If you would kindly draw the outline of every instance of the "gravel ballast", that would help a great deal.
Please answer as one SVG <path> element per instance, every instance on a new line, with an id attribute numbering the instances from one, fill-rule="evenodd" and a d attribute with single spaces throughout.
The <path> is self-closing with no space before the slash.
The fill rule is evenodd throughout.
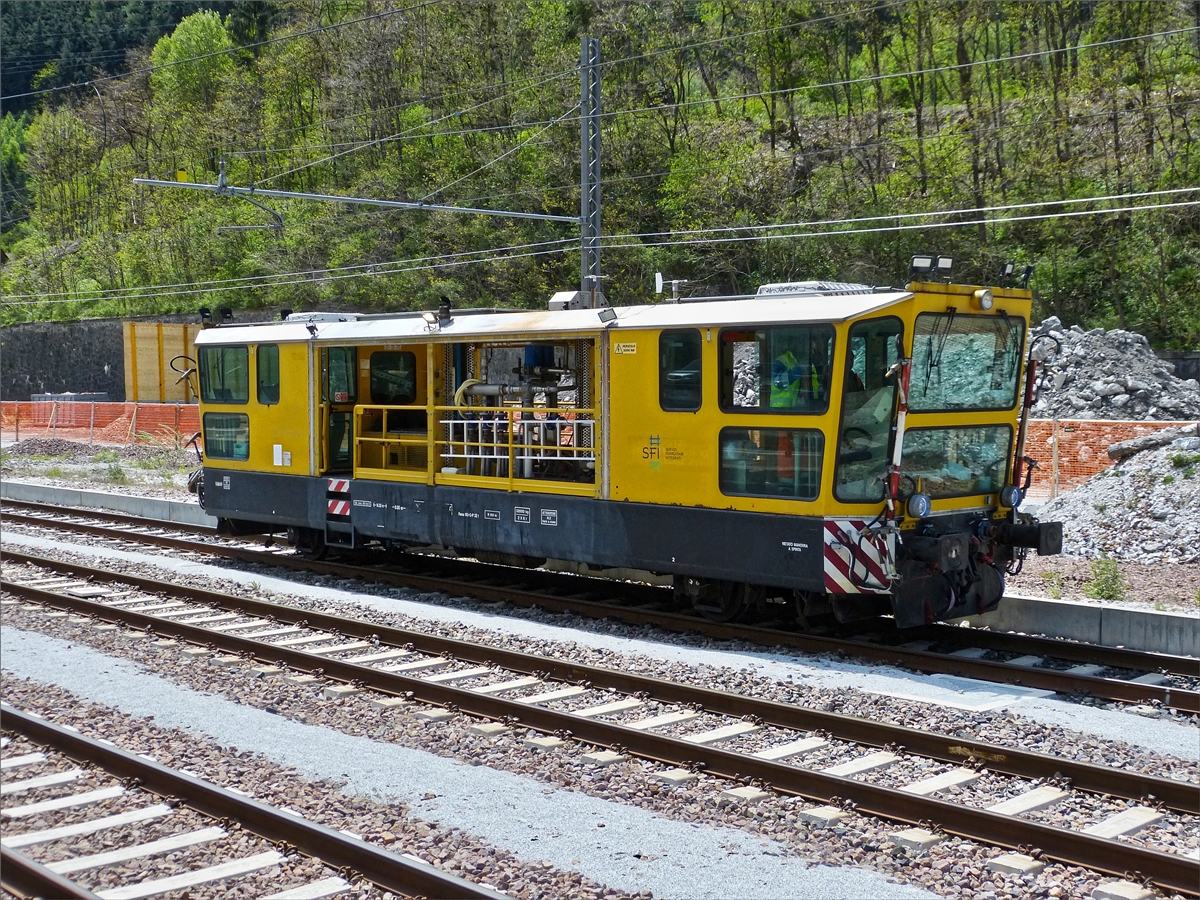
<path id="1" fill-rule="evenodd" d="M 1091 761 L 1102 749 L 1106 764 L 1160 772 L 1173 778 L 1195 778 L 1200 748 L 1194 717 L 1163 713 L 1164 719 L 1134 718 L 1120 703 L 1108 708 L 1067 702 L 1041 691 L 950 676 L 934 676 L 805 655 L 781 653 L 759 647 L 649 631 L 638 627 L 531 611 L 479 612 L 488 605 L 389 588 L 373 595 L 361 584 L 317 576 L 312 584 L 283 580 L 255 567 L 248 571 L 162 556 L 33 538 L 29 535 L 9 533 L 5 539 L 54 556 L 121 569 L 126 564 L 135 574 L 172 580 L 163 570 L 198 586 L 250 595 L 303 608 L 312 608 L 481 643 L 678 680 L 816 708 L 896 722 L 924 721 L 929 730 L 962 734 L 995 743 L 1019 742 L 1027 749 Z"/>
<path id="2" fill-rule="evenodd" d="M 807 865 L 778 843 L 760 840 L 738 829 L 673 821 L 626 804 L 609 802 L 485 766 L 467 765 L 436 755 L 302 723 L 218 697 L 190 691 L 148 672 L 139 664 L 109 656 L 49 637 L 8 627 L 0 637 L 4 669 L 14 675 L 63 688 L 85 699 L 143 717 L 153 716 L 158 725 L 198 732 L 220 743 L 253 750 L 277 764 L 294 767 L 304 778 L 344 783 L 343 793 L 408 807 L 445 828 L 458 828 L 525 859 L 545 860 L 560 870 L 576 869 L 586 877 L 629 891 L 651 890 L 656 897 L 851 897 L 910 898 L 933 896 L 915 888 L 890 883 L 882 875 L 858 869 Z"/>
<path id="3" fill-rule="evenodd" d="M 163 578 L 165 569 L 179 578 L 215 589 L 225 589 L 309 608 L 341 607 L 334 612 L 501 646 L 704 685 L 721 687 L 802 705 L 892 721 L 926 720 L 930 729 L 951 733 L 964 729 L 980 739 L 999 743 L 1019 739 L 1026 748 L 1061 755 L 1066 738 L 1061 729 L 1068 728 L 1105 740 L 1103 749 L 1080 747 L 1067 755 L 1115 766 L 1137 748 L 1194 762 L 1200 758 L 1200 739 L 1194 722 L 1182 718 L 1138 719 L 1123 709 L 1069 703 L 1037 690 L 949 676 L 928 676 L 905 671 L 668 634 L 658 639 L 640 627 L 544 614 L 547 621 L 475 611 L 485 606 L 468 601 L 417 602 L 410 590 L 380 588 L 378 594 L 358 583 L 316 577 L 312 586 L 268 574 L 104 547 L 50 541 L 10 531 L 4 539 L 39 552 L 62 553 L 81 560 L 132 565 L 139 574 Z"/>

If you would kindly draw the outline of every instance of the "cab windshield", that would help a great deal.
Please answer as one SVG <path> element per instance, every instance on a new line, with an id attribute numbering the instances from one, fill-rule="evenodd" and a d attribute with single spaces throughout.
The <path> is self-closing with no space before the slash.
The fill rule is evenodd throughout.
<path id="1" fill-rule="evenodd" d="M 906 488 L 922 491 L 934 499 L 987 493 L 998 490 L 1005 484 L 1013 432 L 1008 424 L 958 427 L 909 429 L 905 432 L 901 469 Z"/>
<path id="2" fill-rule="evenodd" d="M 960 314 L 953 308 L 945 313 L 922 313 L 916 318 L 908 409 L 914 412 L 982 410 L 1007 410 L 1015 406 L 1025 325 L 1023 320 L 1007 316 Z"/>

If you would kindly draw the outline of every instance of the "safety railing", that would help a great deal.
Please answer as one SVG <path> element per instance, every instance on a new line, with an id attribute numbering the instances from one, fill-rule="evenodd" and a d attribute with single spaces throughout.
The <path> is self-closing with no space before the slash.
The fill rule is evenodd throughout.
<path id="1" fill-rule="evenodd" d="M 509 490 L 534 490 L 588 495 L 594 492 L 597 481 L 597 455 L 601 438 L 596 409 L 552 408 L 542 406 L 489 408 L 446 406 L 435 408 L 439 427 L 437 442 L 440 467 L 435 480 L 439 483 L 485 486 L 506 482 Z"/>
<path id="2" fill-rule="evenodd" d="M 354 409 L 354 465 L 356 477 L 380 477 L 399 476 L 405 480 L 426 481 L 430 468 L 429 462 L 432 456 L 432 444 L 428 427 L 428 412 L 426 406 L 389 406 L 359 405 Z"/>
<path id="3" fill-rule="evenodd" d="M 601 437 L 595 409 L 520 407 L 439 406 L 435 407 L 362 405 L 355 408 L 354 435 L 356 477 L 569 493 L 591 495 L 597 482 L 597 460 Z M 436 418 L 432 432 L 425 426 L 431 411 Z"/>

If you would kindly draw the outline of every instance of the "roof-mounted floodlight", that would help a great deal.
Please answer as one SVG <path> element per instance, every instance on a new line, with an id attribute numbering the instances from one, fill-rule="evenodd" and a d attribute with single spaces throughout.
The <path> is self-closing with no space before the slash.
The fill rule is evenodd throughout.
<path id="1" fill-rule="evenodd" d="M 999 277 L 1000 282 L 1003 284 L 1010 280 L 1013 276 L 1015 272 L 1015 263 L 1010 261 L 1005 261 L 1002 265 L 1000 270 Z"/>
<path id="2" fill-rule="evenodd" d="M 939 256 L 936 261 L 936 272 L 939 277 L 950 279 L 954 263 L 953 258 L 948 256 Z"/>
<path id="3" fill-rule="evenodd" d="M 606 327 L 610 327 L 612 323 L 617 320 L 617 314 L 613 308 L 607 307 L 597 311 L 597 314 L 600 321 Z"/>
<path id="4" fill-rule="evenodd" d="M 1023 271 L 1021 279 L 1021 288 L 1027 288 L 1030 280 L 1035 270 L 1035 266 L 1031 265 L 1027 265 Z"/>
<path id="5" fill-rule="evenodd" d="M 222 324 L 231 323 L 234 319 L 232 309 L 228 307 L 224 307 L 219 310 Z"/>
<path id="6" fill-rule="evenodd" d="M 213 319 L 211 309 L 205 306 L 206 307 L 200 307 L 198 311 L 202 325 L 207 326 L 213 324 Z"/>
<path id="7" fill-rule="evenodd" d="M 935 256 L 924 254 L 919 254 L 912 257 L 910 263 L 910 276 L 921 275 L 927 275 L 934 271 L 935 265 Z"/>
<path id="8" fill-rule="evenodd" d="M 287 321 L 288 317 L 293 314 L 293 310 L 289 308 L 281 308 L 280 311 L 280 321 Z"/>
<path id="9" fill-rule="evenodd" d="M 422 318 L 426 324 L 426 330 L 431 332 L 437 330 L 439 326 L 439 322 L 438 313 L 431 311 L 424 311 L 422 314 Z"/>

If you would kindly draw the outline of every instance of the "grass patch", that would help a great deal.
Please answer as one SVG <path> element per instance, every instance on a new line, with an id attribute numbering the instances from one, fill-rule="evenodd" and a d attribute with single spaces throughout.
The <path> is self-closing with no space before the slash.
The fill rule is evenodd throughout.
<path id="1" fill-rule="evenodd" d="M 105 475 L 105 480 L 109 483 L 122 485 L 130 483 L 129 474 L 121 467 L 119 463 L 114 463 L 108 466 Z"/>
<path id="2" fill-rule="evenodd" d="M 63 470 L 58 466 L 50 466 L 45 472 L 45 477 L 54 478 L 59 478 L 63 477 Z"/>
<path id="3" fill-rule="evenodd" d="M 1166 485 L 1173 483 L 1175 477 L 1168 475 L 1163 477 L 1163 484 Z"/>
<path id="4" fill-rule="evenodd" d="M 1056 571 L 1050 571 L 1040 574 L 1048 594 L 1053 599 L 1061 599 L 1062 595 L 1063 581 L 1063 577 L 1061 573 Z"/>
<path id="5" fill-rule="evenodd" d="M 1176 452 L 1168 454 L 1168 458 L 1175 468 L 1187 468 L 1200 463 L 1200 453 L 1194 453 Z"/>
<path id="6" fill-rule="evenodd" d="M 119 462 L 120 457 L 118 451 L 114 450 L 106 450 L 98 453 L 92 457 L 93 461 L 101 463 L 107 463 L 114 464 Z"/>
<path id="7" fill-rule="evenodd" d="M 1114 559 L 1102 556 L 1091 563 L 1091 579 L 1084 585 L 1084 593 L 1088 598 L 1118 602 L 1123 601 L 1126 597 L 1126 584 L 1118 564 Z"/>

